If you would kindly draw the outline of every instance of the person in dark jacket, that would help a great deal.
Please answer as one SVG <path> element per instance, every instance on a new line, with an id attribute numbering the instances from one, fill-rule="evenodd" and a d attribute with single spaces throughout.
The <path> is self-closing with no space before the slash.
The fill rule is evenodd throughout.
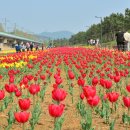
<path id="1" fill-rule="evenodd" d="M 16 53 L 21 52 L 21 45 L 19 43 L 15 45 Z"/>
<path id="2" fill-rule="evenodd" d="M 116 36 L 117 47 L 119 51 L 125 51 L 125 45 L 124 32 L 120 31 L 118 33 L 117 32 L 115 36 Z"/>
<path id="3" fill-rule="evenodd" d="M 30 49 L 32 52 L 33 48 L 33 43 L 31 43 L 30 45 Z"/>

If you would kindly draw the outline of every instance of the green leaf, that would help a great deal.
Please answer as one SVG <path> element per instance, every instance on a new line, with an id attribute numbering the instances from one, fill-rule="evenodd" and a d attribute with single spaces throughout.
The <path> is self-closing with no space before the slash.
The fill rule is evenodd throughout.
<path id="1" fill-rule="evenodd" d="M 114 130 L 114 126 L 116 121 L 116 119 L 112 121 L 109 126 L 110 126 L 109 130 Z"/>

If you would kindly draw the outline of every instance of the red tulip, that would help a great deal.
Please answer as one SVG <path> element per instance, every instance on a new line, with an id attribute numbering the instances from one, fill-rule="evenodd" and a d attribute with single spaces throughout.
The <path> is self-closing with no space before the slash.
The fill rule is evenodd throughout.
<path id="1" fill-rule="evenodd" d="M 116 84 L 117 83 L 120 81 L 120 76 L 114 76 L 114 80 Z"/>
<path id="2" fill-rule="evenodd" d="M 106 101 L 108 97 L 108 94 L 105 94 L 103 98 L 103 100 L 105 100 Z"/>
<path id="3" fill-rule="evenodd" d="M 123 97 L 123 101 L 125 106 L 129 108 L 130 108 L 130 98 L 128 97 Z"/>
<path id="4" fill-rule="evenodd" d="M 105 79 L 101 78 L 100 80 L 100 84 L 103 88 L 105 85 Z"/>
<path id="5" fill-rule="evenodd" d="M 15 120 L 16 120 L 20 123 L 24 123 L 28 121 L 30 113 L 25 111 L 23 112 L 18 112 L 14 113 Z"/>
<path id="6" fill-rule="evenodd" d="M 28 78 L 24 77 L 22 81 L 24 85 L 25 83 L 25 85 L 28 84 Z"/>
<path id="7" fill-rule="evenodd" d="M 5 88 L 8 93 L 16 92 L 15 91 L 16 86 L 13 84 L 5 84 Z"/>
<path id="8" fill-rule="evenodd" d="M 4 76 L 0 75 L 0 79 L 4 78 L 2 77 Z"/>
<path id="9" fill-rule="evenodd" d="M 14 76 L 10 76 L 9 81 L 10 83 L 14 83 Z"/>
<path id="10" fill-rule="evenodd" d="M 83 87 L 84 94 L 86 98 L 93 97 L 96 95 L 96 89 L 94 87 L 88 86 L 84 86 L 86 87 Z"/>
<path id="11" fill-rule="evenodd" d="M 53 88 L 55 89 L 58 88 L 58 84 L 53 84 Z"/>
<path id="12" fill-rule="evenodd" d="M 80 99 L 82 99 L 83 100 L 85 96 L 84 93 L 81 93 L 80 95 Z"/>
<path id="13" fill-rule="evenodd" d="M 29 98 L 25 99 L 19 99 L 19 103 L 20 109 L 24 111 L 28 110 L 30 106 L 30 102 L 31 102 Z"/>
<path id="14" fill-rule="evenodd" d="M 100 98 L 99 97 L 95 95 L 94 97 L 89 97 L 87 100 L 88 104 L 93 107 L 93 106 L 97 106 L 99 102 Z"/>
<path id="15" fill-rule="evenodd" d="M 63 82 L 61 78 L 56 78 L 55 83 L 59 85 Z"/>
<path id="16" fill-rule="evenodd" d="M 34 67 L 33 65 L 29 64 L 27 64 L 28 68 L 31 69 Z"/>
<path id="17" fill-rule="evenodd" d="M 34 77 L 32 75 L 28 75 L 26 76 L 28 80 L 32 80 Z"/>
<path id="18" fill-rule="evenodd" d="M 78 79 L 78 85 L 83 87 L 85 83 L 85 80 L 80 77 Z"/>
<path id="19" fill-rule="evenodd" d="M 52 93 L 52 98 L 57 101 L 63 101 L 66 97 L 67 93 L 65 92 L 66 91 L 60 88 L 57 88 L 53 90 Z"/>
<path id="20" fill-rule="evenodd" d="M 49 109 L 48 107 L 49 110 L 49 114 L 53 117 L 60 117 L 62 114 L 64 110 L 65 105 L 63 104 L 58 105 L 53 104 L 49 105 Z"/>
<path id="21" fill-rule="evenodd" d="M 35 84 L 31 84 L 29 88 L 29 92 L 33 95 L 37 94 L 40 90 L 40 86 Z"/>
<path id="22" fill-rule="evenodd" d="M 5 93 L 4 90 L 0 90 L 0 100 L 1 100 L 5 97 Z"/>
<path id="23" fill-rule="evenodd" d="M 38 79 L 37 77 L 34 77 L 34 78 L 35 83 Z"/>
<path id="24" fill-rule="evenodd" d="M 126 88 L 129 93 L 130 91 L 130 85 L 127 85 Z"/>
<path id="25" fill-rule="evenodd" d="M 75 75 L 74 74 L 71 70 L 68 70 L 68 75 L 70 79 L 74 79 Z"/>
<path id="26" fill-rule="evenodd" d="M 15 91 L 15 96 L 20 97 L 22 94 L 20 90 L 16 90 L 18 91 Z"/>
<path id="27" fill-rule="evenodd" d="M 92 80 L 92 85 L 95 86 L 98 84 L 98 78 L 96 77 L 95 76 Z"/>
<path id="28" fill-rule="evenodd" d="M 40 75 L 40 78 L 43 80 L 45 80 L 45 75 Z"/>
<path id="29" fill-rule="evenodd" d="M 59 73 L 55 73 L 57 74 L 54 74 L 54 78 L 57 79 L 57 78 L 61 78 Z"/>
<path id="30" fill-rule="evenodd" d="M 116 92 L 110 92 L 112 93 L 108 93 L 107 95 L 110 102 L 112 102 L 112 103 L 117 101 L 118 100 L 119 94 Z"/>
<path id="31" fill-rule="evenodd" d="M 105 81 L 105 88 L 110 89 L 112 86 L 112 81 L 106 80 Z"/>

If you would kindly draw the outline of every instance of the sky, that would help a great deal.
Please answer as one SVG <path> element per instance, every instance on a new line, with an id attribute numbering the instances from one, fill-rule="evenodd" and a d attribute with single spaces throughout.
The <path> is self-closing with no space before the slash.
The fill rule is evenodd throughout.
<path id="1" fill-rule="evenodd" d="M 84 31 L 88 29 L 88 27 L 92 25 L 100 22 L 100 18 L 95 18 L 95 16 L 102 17 L 108 16 L 112 13 L 124 13 L 126 8 L 130 8 L 130 0 L 0 0 L 1 4 L 0 11 L 0 22 L 5 24 L 6 26 L 6 30 L 9 31 L 15 27 L 31 33 L 40 33 L 45 31 L 48 32 L 53 32 L 66 30 L 64 31 L 70 31 L 74 33 L 76 33 L 80 31 Z"/>

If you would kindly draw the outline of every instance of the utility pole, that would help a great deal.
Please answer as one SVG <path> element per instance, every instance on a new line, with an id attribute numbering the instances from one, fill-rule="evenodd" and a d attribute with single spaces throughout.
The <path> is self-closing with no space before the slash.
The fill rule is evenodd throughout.
<path id="1" fill-rule="evenodd" d="M 6 17 L 4 23 L 5 27 L 5 31 L 6 33 L 7 24 L 7 20 Z"/>
<path id="2" fill-rule="evenodd" d="M 101 37 L 100 42 L 102 45 L 102 17 L 95 16 L 95 18 L 100 18 L 101 24 Z"/>
<path id="3" fill-rule="evenodd" d="M 16 28 L 17 26 L 15 22 L 14 27 L 14 35 L 16 35 Z"/>

